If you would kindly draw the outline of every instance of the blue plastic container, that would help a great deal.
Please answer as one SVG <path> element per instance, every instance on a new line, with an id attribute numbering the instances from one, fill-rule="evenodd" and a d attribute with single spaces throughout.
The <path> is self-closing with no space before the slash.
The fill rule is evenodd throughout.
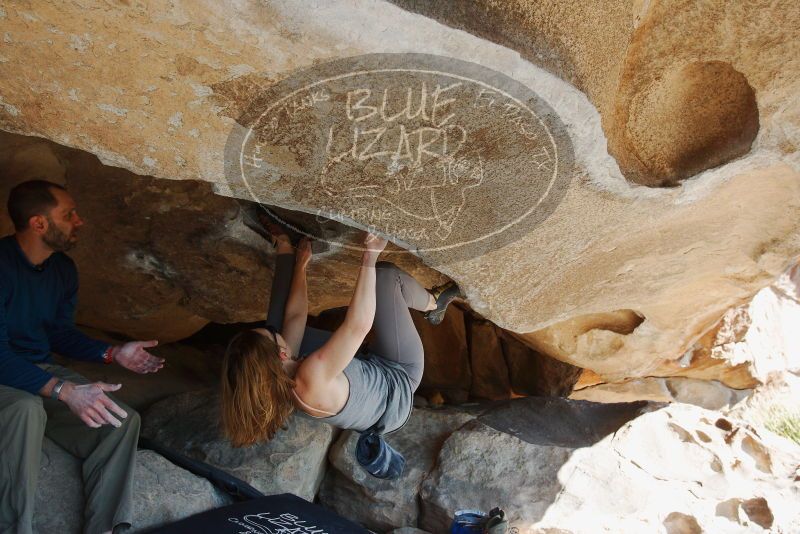
<path id="1" fill-rule="evenodd" d="M 487 518 L 487 514 L 478 510 L 460 510 L 455 512 L 454 518 L 451 525 L 450 534 L 469 534 L 480 533 Z"/>

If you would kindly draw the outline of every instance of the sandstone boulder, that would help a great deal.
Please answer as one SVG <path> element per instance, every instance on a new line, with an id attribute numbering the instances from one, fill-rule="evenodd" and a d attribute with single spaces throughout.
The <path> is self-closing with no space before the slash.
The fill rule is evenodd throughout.
<path id="1" fill-rule="evenodd" d="M 473 319 L 469 321 L 468 331 L 470 352 L 470 363 L 473 376 L 470 393 L 474 397 L 491 400 L 501 400 L 510 398 L 512 394 L 509 372 L 496 326 L 489 321 Z"/>
<path id="2" fill-rule="evenodd" d="M 800 447 L 767 432 L 758 431 L 743 422 L 722 417 L 720 413 L 686 405 L 674 404 L 664 409 L 649 413 L 631 422 L 596 446 L 577 451 L 557 475 L 566 482 L 564 490 L 538 523 L 539 527 L 557 527 L 578 533 L 610 528 L 617 532 L 636 532 L 664 529 L 668 532 L 730 532 L 794 531 L 800 523 L 796 506 L 800 495 L 796 482 L 796 470 L 800 456 Z M 657 493 L 658 499 L 649 498 Z"/>
<path id="3" fill-rule="evenodd" d="M 129 336 L 181 340 L 209 322 L 233 323 L 262 319 L 272 258 L 243 220 L 254 201 L 313 217 L 328 213 L 344 246 L 354 242 L 356 228 L 374 227 L 391 238 L 393 259 L 429 282 L 452 278 L 464 288 L 469 305 L 489 322 L 466 333 L 469 367 L 453 373 L 453 391 L 497 399 L 536 389 L 521 352 L 487 334 L 495 326 L 516 332 L 534 351 L 591 371 L 597 385 L 654 377 L 676 397 L 698 397 L 689 379 L 715 380 L 739 390 L 770 382 L 773 371 L 796 368 L 797 258 L 800 250 L 800 11 L 793 0 L 764 3 L 707 1 L 633 2 L 424 1 L 299 3 L 292 1 L 221 3 L 210 0 L 157 0 L 153 3 L 17 3 L 0 6 L 0 130 L 1 188 L 38 175 L 67 183 L 90 221 L 74 254 L 82 275 L 79 322 Z M 513 402 L 454 431 L 441 448 L 435 470 L 422 482 L 419 526 L 439 533 L 462 503 L 485 508 L 502 499 L 518 525 L 536 532 L 797 530 L 797 449 L 791 442 L 714 412 L 677 404 L 624 423 L 633 412 L 575 401 L 535 399 Z M 419 131 L 409 165 L 402 134 L 395 151 L 369 154 L 358 135 L 386 127 L 386 112 L 411 102 L 411 95 L 356 102 L 362 127 L 356 126 L 352 96 L 363 87 L 344 83 L 334 92 L 280 93 L 314 72 L 331 81 L 345 60 L 394 62 L 401 55 L 451 68 L 466 65 L 535 106 L 537 135 L 524 135 L 519 109 L 499 90 L 481 100 L 459 85 L 449 106 L 459 123 L 438 130 L 439 142 L 423 143 L 437 110 L 416 115 L 396 130 Z M 261 487 L 314 496 L 332 433 L 296 420 L 282 439 L 249 451 L 231 451 L 219 440 L 211 395 L 191 394 L 158 404 L 148 429 L 174 447 L 226 468 Z M 344 305 L 352 290 L 358 252 L 343 246 L 318 257 L 311 265 L 311 311 Z M 258 153 L 229 155 L 252 125 L 247 119 L 268 105 L 278 110 L 268 132 L 250 137 Z M 230 178 L 236 164 L 259 169 L 257 188 Z M 785 295 L 760 293 L 788 268 L 795 269 Z M 447 129 L 460 131 L 468 151 L 447 153 Z M 761 408 L 757 401 L 739 406 L 741 417 L 754 422 Z M 556 385 L 571 385 L 573 367 L 555 369 Z M 422 233 L 410 231 L 410 220 L 436 221 Z M 553 173 L 553 197 L 545 183 L 542 168 Z M 789 308 L 785 321 L 763 310 Z M 462 346 L 453 346 L 453 361 L 463 362 Z M 758 292 L 761 311 L 747 304 Z M 459 238 L 475 243 L 463 254 Z M 413 90 L 425 75 L 414 70 Z"/>
<path id="4" fill-rule="evenodd" d="M 142 532 L 154 527 L 173 522 L 197 513 L 228 504 L 231 498 L 218 490 L 206 480 L 196 476 L 172 464 L 152 451 L 140 450 L 137 454 L 137 463 L 134 475 L 134 487 L 133 532 Z M 46 438 L 44 442 L 41 468 L 35 503 L 34 528 L 39 533 L 59 532 L 66 534 L 79 534 L 82 530 L 84 503 L 80 461 Z"/>
<path id="5" fill-rule="evenodd" d="M 800 331 L 796 327 L 800 318 L 800 263 L 794 262 L 773 283 L 761 290 L 749 301 L 726 311 L 720 320 L 707 332 L 679 360 L 664 362 L 651 373 L 655 376 L 605 384 L 603 377 L 589 371 L 584 372 L 572 397 L 601 402 L 615 402 L 639 399 L 684 402 L 716 410 L 737 403 L 756 386 L 770 380 L 775 373 L 800 371 Z"/>
<path id="6" fill-rule="evenodd" d="M 554 475 L 558 467 L 567 461 L 572 451 L 568 448 L 555 446 L 529 446 L 511 435 L 494 430 L 478 422 L 467 425 L 449 437 L 441 449 L 437 468 L 423 484 L 420 494 L 423 514 L 419 524 L 424 528 L 437 532 L 445 532 L 455 512 L 462 509 L 488 510 L 497 506 L 504 507 L 514 524 L 518 524 L 525 518 L 537 518 L 541 516 L 561 489 L 558 479 Z"/>
<path id="7" fill-rule="evenodd" d="M 436 393 L 440 394 L 445 401 L 452 403 L 461 403 L 467 401 L 472 381 L 472 374 L 466 328 L 466 314 L 459 308 L 453 305 L 449 307 L 442 323 L 434 326 L 427 322 L 420 313 L 412 312 L 412 318 L 422 340 L 425 352 L 425 369 L 418 393 L 429 398 Z"/>
<path id="8" fill-rule="evenodd" d="M 185 343 L 166 343 L 152 348 L 148 351 L 165 359 L 165 366 L 156 373 L 138 374 L 117 365 L 108 365 L 68 359 L 55 355 L 56 362 L 81 374 L 91 381 L 100 381 L 112 384 L 122 384 L 121 388 L 113 395 L 141 413 L 155 402 L 189 391 L 206 389 L 217 384 L 223 355 L 223 348 L 217 345 L 202 346 Z M 92 329 L 83 328 L 84 333 L 98 339 L 117 344 L 127 341 Z"/>
<path id="9" fill-rule="evenodd" d="M 444 442 L 436 468 L 421 486 L 422 512 L 420 527 L 437 533 L 446 528 L 455 510 L 465 508 L 487 509 L 499 505 L 505 509 L 513 527 L 539 533 L 588 533 L 603 530 L 627 533 L 664 530 L 668 532 L 793 531 L 800 522 L 797 505 L 800 494 L 796 484 L 800 445 L 716 412 L 681 404 L 646 406 L 644 414 L 632 419 L 642 404 L 622 405 L 632 407 L 607 419 L 595 413 L 590 420 L 571 420 L 584 407 L 597 407 L 591 403 L 561 400 L 556 405 L 570 408 L 555 428 L 553 405 L 549 411 L 550 430 L 531 423 L 531 413 L 543 413 L 527 399 L 508 404 L 515 410 L 497 414 L 487 413 L 457 430 Z M 605 428 L 592 430 L 586 425 L 605 421 Z"/>
<path id="10" fill-rule="evenodd" d="M 83 521 L 83 510 L 84 504 L 81 462 L 51 440 L 44 438 L 39 479 L 34 508 L 34 529 L 38 532 L 63 532 L 73 534 L 80 534 Z"/>
<path id="11" fill-rule="evenodd" d="M 333 439 L 334 433 L 332 426 L 295 415 L 288 421 L 287 429 L 279 432 L 271 441 L 244 448 L 233 448 L 221 433 L 219 426 L 218 397 L 214 391 L 206 390 L 178 395 L 155 404 L 144 414 L 142 434 L 158 443 L 230 473 L 266 494 L 291 493 L 310 501 L 314 499 L 325 472 L 327 450 Z"/>
<path id="12" fill-rule="evenodd" d="M 135 175 L 122 169 L 103 165 L 93 155 L 42 140 L 0 132 L 0 196 L 4 202 L 11 187 L 27 179 L 40 178 L 67 185 L 86 223 L 81 229 L 79 245 L 69 253 L 77 265 L 81 280 L 77 321 L 81 324 L 139 339 L 155 338 L 164 343 L 188 337 L 210 322 L 229 323 L 263 320 L 274 267 L 274 254 L 267 243 L 243 223 L 254 205 L 214 194 L 210 185 L 194 181 L 179 182 Z M 357 268 L 358 253 L 339 249 L 313 259 L 309 272 L 309 293 L 311 314 L 348 303 Z M 392 259 L 430 286 L 441 281 L 441 276 L 419 264 L 407 253 Z M 0 235 L 14 232 L 5 210 L 0 218 Z M 357 239 L 355 230 L 336 223 L 332 231 Z M 286 219 L 298 222 L 298 215 Z"/>
<path id="13" fill-rule="evenodd" d="M 137 530 L 144 530 L 157 526 L 174 522 L 197 513 L 229 504 L 233 501 L 230 497 L 217 489 L 206 480 L 196 476 L 174 465 L 159 455 L 151 451 L 142 450 L 138 452 L 136 479 L 136 497 L 134 503 L 134 519 Z"/>
<path id="14" fill-rule="evenodd" d="M 458 99 L 458 113 L 472 110 L 468 140 L 491 172 L 465 174 L 473 189 L 458 188 L 446 197 L 464 198 L 464 210 L 447 204 L 448 230 L 483 241 L 470 256 L 445 248 L 420 257 L 465 288 L 470 305 L 490 322 L 521 334 L 535 350 L 599 374 L 608 382 L 653 375 L 665 366 L 675 366 L 715 326 L 726 311 L 742 304 L 779 275 L 799 252 L 800 191 L 797 82 L 798 13 L 790 0 L 764 6 L 720 1 L 544 4 L 532 2 L 395 2 L 417 13 L 386 3 L 329 2 L 298 5 L 290 1 L 228 5 L 184 0 L 145 7 L 121 4 L 101 9 L 77 9 L 71 4 L 36 3 L 4 7 L 0 19 L 4 76 L 0 80 L 0 129 L 81 149 L 134 174 L 124 175 L 139 185 L 121 187 L 112 174 L 79 165 L 67 181 L 77 190 L 86 176 L 87 197 L 116 209 L 102 224 L 110 234 L 86 258 L 101 271 L 83 281 L 82 318 L 96 326 L 138 335 L 158 330 L 164 339 L 185 336 L 209 320 L 228 322 L 258 318 L 269 268 L 251 245 L 233 203 L 212 193 L 253 201 L 253 193 L 227 179 L 225 151 L 230 134 L 248 127 L 236 121 L 257 99 L 306 68 L 330 68 L 328 61 L 376 53 L 421 53 L 470 63 L 534 95 L 560 154 L 564 181 L 552 203 L 500 232 L 510 211 L 539 206 L 538 165 L 519 162 L 535 153 L 507 136 L 515 130 L 501 127 L 490 139 L 485 124 L 507 124 L 502 113 L 474 113 L 474 99 Z M 418 250 L 422 241 L 396 222 L 441 207 L 403 178 L 410 201 L 384 218 L 391 203 L 341 195 L 324 188 L 315 162 L 326 161 L 328 143 L 300 143 L 310 136 L 350 124 L 331 124 L 296 102 L 298 122 L 277 132 L 281 140 L 259 156 L 269 175 L 255 196 L 265 204 L 316 214 L 332 207 L 346 225 L 363 228 L 375 225 L 403 249 Z M 388 188 L 399 184 L 397 167 L 377 157 L 347 165 L 347 180 L 376 179 L 358 186 Z M 352 287 L 353 272 L 333 262 L 313 266 L 325 291 L 311 297 L 318 304 L 330 290 L 339 306 Z M 338 92 L 325 111 L 342 112 L 348 99 Z M 708 376 L 740 388 L 754 385 L 724 381 L 726 370 L 717 368 Z M 684 369 L 686 376 L 710 370 L 699 360 Z M 13 157 L 38 160 L 20 148 Z M 167 187 L 154 178 L 182 180 Z M 432 18 L 479 35 L 448 28 Z M 389 103 L 402 107 L 403 96 Z"/>
<path id="15" fill-rule="evenodd" d="M 551 396 L 564 397 L 569 396 L 582 373 L 583 369 L 548 356 L 531 348 L 516 336 L 507 331 L 499 331 L 500 342 L 507 367 L 512 391 L 515 395 Z"/>
<path id="16" fill-rule="evenodd" d="M 568 398 L 601 402 L 629 402 L 639 400 L 645 400 L 659 402 L 677 402 L 695 405 L 712 410 L 718 410 L 732 406 L 753 392 L 752 389 L 739 390 L 730 388 L 717 381 L 686 378 L 682 377 L 664 378 L 657 378 L 653 377 L 634 379 L 619 383 L 605 383 L 586 387 L 573 392 Z"/>
<path id="17" fill-rule="evenodd" d="M 517 50 L 526 58 L 580 88 L 599 110 L 610 149 L 628 180 L 650 185 L 669 185 L 748 152 L 760 127 L 770 132 L 758 141 L 787 153 L 796 149 L 781 144 L 787 134 L 776 131 L 778 121 L 766 101 L 781 100 L 797 90 L 791 82 L 777 82 L 771 74 L 783 64 L 782 55 L 797 52 L 797 12 L 785 17 L 789 4 L 771 6 L 775 11 L 712 1 L 652 4 L 598 2 L 543 5 L 531 2 L 497 3 L 486 0 L 473 2 L 392 0 L 395 4 Z M 742 46 L 729 45 L 722 36 L 733 36 Z M 703 49 L 706 54 L 697 57 L 694 51 Z M 698 57 L 715 58 L 711 61 L 698 61 Z M 713 23 L 724 19 L 724 27 Z M 772 35 L 768 46 L 766 34 Z"/>
<path id="18" fill-rule="evenodd" d="M 523 521 L 533 521 L 544 513 L 562 489 L 561 479 L 555 476 L 561 466 L 569 460 L 575 449 L 591 446 L 648 407 L 647 403 L 599 404 L 555 398 L 531 398 L 508 401 L 486 411 L 477 419 L 466 424 L 451 434 L 442 445 L 435 468 L 423 482 L 420 493 L 422 513 L 418 526 L 433 532 L 445 532 L 456 510 L 475 509 L 486 511 L 498 506 L 505 509 L 513 525 L 521 526 Z"/>
<path id="19" fill-rule="evenodd" d="M 704 361 L 721 363 L 746 369 L 748 374 L 755 382 L 765 382 L 771 373 L 785 371 L 800 372 L 800 331 L 796 327 L 800 318 L 800 261 L 793 261 L 786 270 L 769 285 L 758 292 L 749 301 L 726 312 L 708 336 L 684 357 L 684 366 L 697 367 Z"/>
<path id="20" fill-rule="evenodd" d="M 410 527 L 417 524 L 419 509 L 417 496 L 422 480 L 431 472 L 442 442 L 456 429 L 468 421 L 474 419 L 474 415 L 449 409 L 432 410 L 428 409 L 415 409 L 408 422 L 402 429 L 387 436 L 386 441 L 406 458 L 406 465 L 403 475 L 397 480 L 383 480 L 373 477 L 358 464 L 354 455 L 358 434 L 345 430 L 331 449 L 329 456 L 331 467 L 327 473 L 319 494 L 320 502 L 327 507 L 374 530 L 386 531 L 399 527 Z"/>
<path id="21" fill-rule="evenodd" d="M 768 377 L 765 383 L 756 388 L 752 395 L 747 397 L 724 412 L 732 418 L 744 420 L 751 424 L 794 439 L 800 446 L 800 394 L 800 376 L 794 373 L 786 372 L 773 372 Z"/>

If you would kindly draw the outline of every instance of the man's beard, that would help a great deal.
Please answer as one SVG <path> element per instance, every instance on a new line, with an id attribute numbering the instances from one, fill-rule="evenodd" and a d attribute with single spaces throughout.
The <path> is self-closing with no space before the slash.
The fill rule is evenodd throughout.
<path id="1" fill-rule="evenodd" d="M 70 250 L 75 246 L 76 242 L 70 239 L 70 235 L 63 233 L 55 224 L 52 219 L 48 218 L 48 228 L 42 239 L 51 249 L 57 252 L 64 252 Z"/>

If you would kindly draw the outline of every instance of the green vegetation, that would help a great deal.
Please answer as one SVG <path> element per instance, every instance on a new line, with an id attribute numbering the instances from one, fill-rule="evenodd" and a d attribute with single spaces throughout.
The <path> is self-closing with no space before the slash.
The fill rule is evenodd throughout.
<path id="1" fill-rule="evenodd" d="M 792 440 L 800 446 L 800 413 L 791 413 L 784 408 L 777 406 L 772 406 L 768 412 L 768 417 L 765 418 L 765 426 L 769 430 Z"/>

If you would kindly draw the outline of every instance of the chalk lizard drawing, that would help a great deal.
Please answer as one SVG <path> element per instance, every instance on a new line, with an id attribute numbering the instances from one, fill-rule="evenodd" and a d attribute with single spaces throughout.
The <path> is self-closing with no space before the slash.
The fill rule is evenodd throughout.
<path id="1" fill-rule="evenodd" d="M 455 223 L 467 203 L 467 191 L 481 185 L 484 180 L 484 166 L 482 157 L 476 152 L 460 155 L 456 153 L 463 143 L 463 137 L 457 149 L 444 157 L 436 154 L 424 161 L 422 157 L 410 158 L 401 155 L 399 150 L 390 156 L 385 152 L 361 158 L 353 150 L 328 159 L 319 176 L 319 186 L 329 196 L 344 196 L 354 199 L 372 198 L 385 202 L 404 214 L 424 222 L 433 222 L 436 226 L 434 233 L 442 240 L 446 240 L 452 231 Z M 375 177 L 363 176 L 354 185 L 352 175 L 343 180 L 339 172 L 334 172 L 338 163 L 353 156 L 360 161 L 382 161 L 386 168 L 384 178 L 377 183 Z"/>

